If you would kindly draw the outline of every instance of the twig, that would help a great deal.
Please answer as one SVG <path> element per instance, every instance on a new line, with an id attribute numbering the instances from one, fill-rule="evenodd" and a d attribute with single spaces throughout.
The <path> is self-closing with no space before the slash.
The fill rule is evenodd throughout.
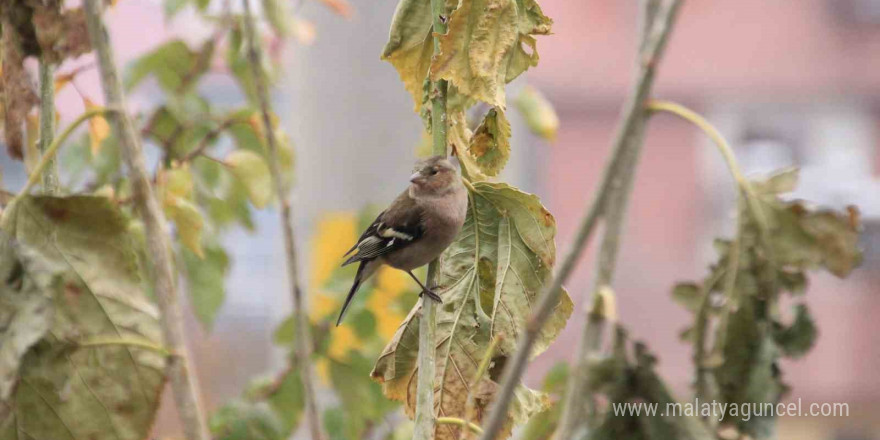
<path id="1" fill-rule="evenodd" d="M 662 53 L 681 1 L 677 0 L 643 0 L 640 30 L 641 35 L 637 59 L 638 72 L 633 89 L 626 104 L 615 140 L 615 149 L 622 148 L 621 163 L 612 180 L 606 200 L 603 239 L 598 253 L 597 272 L 593 288 L 593 296 L 602 289 L 611 289 L 629 198 L 632 188 L 639 156 L 643 145 L 643 137 L 648 113 L 645 108 L 645 102 L 650 95 L 656 68 Z M 568 383 L 563 412 L 555 439 L 567 439 L 586 426 L 586 420 L 580 415 L 585 411 L 592 412 L 591 403 L 592 393 L 587 388 L 588 362 L 601 346 L 600 334 L 602 325 L 594 311 L 588 311 L 576 357 L 575 366 Z"/>
<path id="2" fill-rule="evenodd" d="M 171 256 L 171 245 L 166 229 L 166 220 L 151 186 L 139 137 L 130 118 L 125 111 L 125 101 L 108 34 L 102 19 L 103 0 L 84 0 L 84 7 L 91 44 L 96 53 L 106 105 L 118 109 L 110 120 L 119 140 L 123 159 L 129 171 L 136 209 L 144 226 L 149 260 L 154 287 L 160 310 L 164 340 L 169 350 L 177 355 L 168 358 L 168 373 L 184 433 L 188 440 L 209 440 L 210 436 L 200 402 L 199 391 L 196 377 L 191 373 L 186 348 L 182 314 L 179 302 Z"/>
<path id="3" fill-rule="evenodd" d="M 649 43 L 645 45 L 644 56 L 641 60 L 634 93 L 623 112 L 623 122 L 614 143 L 613 151 L 605 166 L 600 186 L 582 220 L 570 249 L 548 285 L 542 293 L 537 307 L 533 312 L 527 324 L 526 330 L 519 339 L 514 357 L 509 361 L 502 378 L 501 387 L 488 419 L 484 426 L 485 431 L 482 440 L 493 440 L 502 427 L 507 416 L 507 410 L 515 389 L 524 370 L 534 342 L 543 326 L 557 304 L 562 285 L 572 273 L 598 220 L 603 214 L 607 200 L 616 179 L 620 179 L 621 168 L 632 144 L 628 139 L 638 118 L 642 104 L 648 95 L 655 68 L 665 45 L 674 16 L 680 5 L 680 0 L 668 0 L 657 18 Z"/>
<path id="4" fill-rule="evenodd" d="M 421 316 L 419 324 L 419 346 L 417 358 L 417 367 L 418 371 L 413 440 L 429 440 L 434 438 L 435 424 L 434 403 L 434 384 L 436 368 L 436 317 L 434 301 L 424 294 L 421 301 Z M 434 155 L 447 156 L 447 134 L 448 126 L 446 105 L 448 84 L 445 80 L 431 82 L 431 116 L 432 150 Z M 445 4 L 444 0 L 431 0 L 433 39 L 433 52 L 435 56 L 440 52 L 439 36 L 447 32 Z M 430 288 L 434 288 L 439 270 L 438 260 L 433 260 L 428 267 L 426 285 Z"/>
<path id="5" fill-rule="evenodd" d="M 468 391 L 465 408 L 465 416 L 464 421 L 470 423 L 473 418 L 473 414 L 475 403 L 475 392 L 478 387 L 480 382 L 487 371 L 490 365 L 496 349 L 498 345 L 503 339 L 503 335 L 499 334 L 491 340 L 490 344 L 486 350 L 484 356 L 477 369 Z M 466 429 L 461 431 L 460 439 L 471 438 Z"/>
<path id="6" fill-rule="evenodd" d="M 311 353 L 309 332 L 302 292 L 299 284 L 294 233 L 292 223 L 291 206 L 286 193 L 280 166 L 277 141 L 273 128 L 267 82 L 262 69 L 262 54 L 258 45 L 253 15 L 250 8 L 250 0 L 242 0 L 244 12 L 244 24 L 248 59 L 252 70 L 253 80 L 262 116 L 268 149 L 268 159 L 271 178 L 281 209 L 280 213 L 286 257 L 287 274 L 293 302 L 293 313 L 297 331 L 294 352 L 304 388 L 305 414 L 312 440 L 322 440 L 323 438 L 315 394 L 312 370 L 310 361 Z"/>
<path id="7" fill-rule="evenodd" d="M 42 155 L 44 155 L 52 143 L 54 137 L 55 121 L 55 108 L 53 66 L 41 57 L 39 64 L 40 96 L 40 108 L 39 149 Z M 57 164 L 53 156 L 42 173 L 42 191 L 50 196 L 56 194 L 59 188 Z"/>
<path id="8" fill-rule="evenodd" d="M 230 117 L 222 121 L 217 127 L 216 127 L 203 136 L 196 148 L 193 149 L 186 154 L 181 160 L 181 162 L 187 162 L 191 161 L 196 157 L 203 154 L 206 148 L 220 136 L 222 132 L 231 126 L 242 121 L 242 118 Z"/>

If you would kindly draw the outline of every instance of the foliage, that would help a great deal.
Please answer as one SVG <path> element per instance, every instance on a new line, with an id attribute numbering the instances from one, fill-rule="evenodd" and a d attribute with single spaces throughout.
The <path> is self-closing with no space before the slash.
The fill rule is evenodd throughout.
<path id="1" fill-rule="evenodd" d="M 3 322 L 0 342 L 3 364 L 12 368 L 4 371 L 2 386 L 3 411 L 0 415 L 0 438 L 102 438 L 141 439 L 150 430 L 164 382 L 165 356 L 160 346 L 158 314 L 141 287 L 135 244 L 129 232 L 129 219 L 104 197 L 76 196 L 72 197 L 25 197 L 5 212 L 3 223 L 3 292 L 0 312 Z"/>
<path id="2" fill-rule="evenodd" d="M 696 334 L 708 332 L 708 320 L 718 320 L 713 348 L 706 351 L 697 368 L 709 370 L 717 386 L 717 398 L 721 403 L 778 402 L 787 389 L 781 377 L 778 361 L 783 356 L 800 357 L 810 349 L 816 337 L 816 329 L 805 303 L 800 300 L 793 308 L 795 316 L 791 324 L 785 324 L 780 308 L 785 292 L 795 300 L 806 290 L 806 270 L 824 269 L 839 277 L 846 277 L 860 262 L 861 256 L 858 246 L 858 216 L 852 207 L 845 213 L 813 208 L 800 201 L 785 201 L 780 196 L 795 189 L 798 170 L 788 169 L 753 183 L 754 193 L 747 196 L 750 203 L 741 203 L 739 232 L 734 241 L 716 240 L 718 262 L 710 266 L 710 274 L 700 283 L 681 283 L 674 288 L 673 297 L 696 315 L 697 326 L 683 332 L 700 353 L 703 339 Z M 767 417 L 755 417 L 747 421 L 731 416 L 741 432 L 756 438 L 767 437 L 773 422 Z"/>

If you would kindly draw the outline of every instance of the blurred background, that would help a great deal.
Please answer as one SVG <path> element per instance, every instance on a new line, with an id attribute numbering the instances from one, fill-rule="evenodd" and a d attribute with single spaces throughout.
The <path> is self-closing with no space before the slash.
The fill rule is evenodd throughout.
<path id="1" fill-rule="evenodd" d="M 804 358 L 784 365 L 785 379 L 793 388 L 786 400 L 849 403 L 849 418 L 780 418 L 781 439 L 854 440 L 880 439 L 880 280 L 880 0 L 716 1 L 690 0 L 685 3 L 659 72 L 654 97 L 681 102 L 706 116 L 729 139 L 747 173 L 760 173 L 787 166 L 801 167 L 802 182 L 794 196 L 835 208 L 857 204 L 864 220 L 864 264 L 847 281 L 824 274 L 813 274 L 807 298 L 820 330 L 817 346 Z M 352 17 L 344 20 L 316 2 L 293 0 L 296 14 L 314 24 L 313 42 L 285 46 L 282 57 L 284 75 L 274 93 L 276 107 L 298 155 L 293 202 L 304 274 L 313 271 L 314 232 L 320 222 L 342 212 L 355 212 L 370 204 L 385 205 L 404 188 L 421 138 L 422 125 L 392 65 L 379 60 L 396 2 L 354 0 Z M 670 300 L 669 291 L 675 280 L 699 279 L 713 256 L 711 238 L 733 232 L 734 185 L 718 153 L 700 132 L 678 119 L 662 114 L 651 119 L 629 214 L 616 283 L 619 319 L 630 328 L 633 339 L 646 341 L 659 358 L 659 371 L 680 396 L 688 396 L 691 378 L 690 347 L 677 338 L 690 314 Z M 597 183 L 632 74 L 637 8 L 635 1 L 542 0 L 543 11 L 555 20 L 554 35 L 539 38 L 540 64 L 510 86 L 512 97 L 527 83 L 541 90 L 554 105 L 562 123 L 555 143 L 532 136 L 517 113 L 513 113 L 513 154 L 503 178 L 540 197 L 559 222 L 558 249 L 563 253 Z M 236 230 L 223 238 L 234 262 L 227 283 L 227 298 L 209 334 L 190 316 L 187 329 L 209 409 L 238 394 L 251 376 L 283 366 L 285 354 L 268 343 L 276 326 L 290 311 L 276 211 L 256 212 L 257 233 Z M 186 10 L 166 21 L 161 0 L 121 0 L 107 16 L 120 64 L 127 62 L 173 36 L 197 43 L 206 33 Z M 527 381 L 535 385 L 554 363 L 571 358 L 583 322 L 581 306 L 591 284 L 592 257 L 588 252 L 568 286 L 577 308 L 556 345 L 532 364 Z M 212 100 L 238 99 L 232 81 L 219 75 L 206 90 Z M 156 435 L 178 432 L 170 396 L 167 392 Z M 69 88 L 60 94 L 62 119 L 69 120 L 82 110 L 79 97 Z M 85 71 L 78 83 L 84 94 L 100 97 L 95 71 Z M 2 158 L 7 185 L 25 179 L 20 165 Z M 151 105 L 150 85 L 129 98 L 134 109 Z M 71 68 L 91 63 L 90 55 L 69 64 Z"/>

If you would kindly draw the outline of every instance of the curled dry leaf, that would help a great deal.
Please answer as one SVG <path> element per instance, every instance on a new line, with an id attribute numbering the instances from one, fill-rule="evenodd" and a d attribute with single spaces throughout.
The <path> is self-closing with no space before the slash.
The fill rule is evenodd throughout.
<path id="1" fill-rule="evenodd" d="M 90 149 L 91 153 L 93 156 L 97 155 L 100 150 L 102 143 L 109 137 L 110 131 L 110 127 L 105 117 L 100 114 L 89 119 Z M 83 103 L 87 111 L 101 108 L 88 98 L 83 98 Z"/>
<path id="2" fill-rule="evenodd" d="M 14 20 L 23 20 L 18 15 L 22 5 L 3 8 L 3 13 L 0 17 L 0 26 L 3 30 L 2 35 L 2 70 L 0 77 L 0 89 L 2 93 L 4 116 L 4 131 L 8 154 L 13 158 L 19 160 L 23 159 L 23 153 L 25 138 L 23 127 L 27 115 L 39 102 L 34 86 L 23 65 L 25 57 L 37 49 L 33 47 L 33 41 L 29 41 L 27 35 L 21 35 L 22 27 L 26 31 L 31 28 Z"/>
<path id="3" fill-rule="evenodd" d="M 482 122 L 474 132 L 469 145 L 468 151 L 474 159 L 476 164 L 485 175 L 491 177 L 498 175 L 510 157 L 510 144 L 511 128 L 503 110 L 499 108 L 492 108 L 485 116 Z"/>

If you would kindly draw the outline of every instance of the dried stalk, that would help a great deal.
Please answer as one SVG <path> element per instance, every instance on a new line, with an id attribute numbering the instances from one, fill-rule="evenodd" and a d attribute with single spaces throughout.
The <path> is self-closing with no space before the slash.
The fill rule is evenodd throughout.
<path id="1" fill-rule="evenodd" d="M 612 283 L 629 199 L 642 146 L 645 127 L 649 113 L 644 105 L 649 97 L 657 64 L 661 56 L 681 1 L 677 0 L 665 0 L 661 6 L 660 0 L 643 0 L 638 57 L 638 72 L 632 92 L 624 108 L 622 119 L 615 140 L 615 150 L 619 148 L 623 152 L 620 166 L 616 171 L 610 187 L 604 213 L 604 232 L 598 255 L 596 280 L 592 291 L 594 296 L 602 289 L 609 291 Z M 555 437 L 557 439 L 568 439 L 585 428 L 587 422 L 581 415 L 592 412 L 591 398 L 592 394 L 587 385 L 588 363 L 601 346 L 600 334 L 603 326 L 602 314 L 595 310 L 587 310 L 586 320 L 576 357 L 576 363 L 568 384 L 563 413 Z"/>
<path id="2" fill-rule="evenodd" d="M 300 372 L 304 391 L 305 415 L 311 438 L 315 440 L 323 439 L 316 399 L 312 369 L 309 331 L 302 291 L 299 283 L 295 242 L 292 219 L 292 211 L 282 176 L 278 151 L 278 143 L 272 125 L 272 114 L 268 91 L 267 80 L 262 69 L 262 53 L 258 44 L 254 21 L 248 0 L 242 0 L 244 12 L 244 24 L 247 43 L 247 53 L 266 136 L 269 167 L 274 190 L 278 198 L 281 210 L 280 214 L 285 248 L 288 282 L 290 286 L 293 304 L 293 314 L 297 332 L 294 350 L 295 361 Z"/>
<path id="3" fill-rule="evenodd" d="M 485 431 L 481 440 L 493 440 L 502 427 L 507 416 L 507 410 L 515 389 L 523 373 L 533 345 L 541 329 L 551 314 L 558 301 L 562 285 L 572 273 L 599 218 L 603 216 L 613 188 L 621 187 L 624 166 L 632 155 L 629 150 L 634 146 L 630 138 L 643 109 L 642 105 L 648 95 L 655 68 L 666 42 L 673 18 L 680 5 L 680 0 L 668 0 L 652 26 L 651 36 L 644 48 L 634 93 L 623 110 L 622 123 L 614 143 L 613 151 L 605 166 L 600 186 L 582 220 L 570 249 L 548 285 L 542 293 L 538 305 L 529 320 L 525 331 L 519 339 L 514 357 L 509 361 L 502 378 L 501 388 L 484 427 Z M 591 337 L 584 340 L 594 341 L 598 338 Z M 582 371 L 576 370 L 575 376 L 581 375 Z M 587 328 L 597 327 L 588 323 Z M 556 437 L 567 440 L 572 437 Z M 568 414 L 569 420 L 574 415 Z"/>
<path id="4" fill-rule="evenodd" d="M 84 0 L 84 7 L 91 43 L 96 53 L 106 105 L 120 111 L 114 111 L 111 121 L 120 143 L 123 159 L 129 171 L 133 192 L 134 204 L 144 226 L 149 260 L 153 282 L 161 313 L 162 328 L 166 346 L 175 355 L 169 357 L 167 371 L 185 435 L 188 440 L 209 440 L 210 436 L 200 403 L 197 379 L 191 372 L 186 348 L 182 314 L 175 282 L 175 274 L 171 259 L 171 248 L 164 215 L 151 187 L 140 140 L 131 120 L 125 110 L 125 101 L 115 62 L 110 40 L 102 19 L 103 0 Z"/>

